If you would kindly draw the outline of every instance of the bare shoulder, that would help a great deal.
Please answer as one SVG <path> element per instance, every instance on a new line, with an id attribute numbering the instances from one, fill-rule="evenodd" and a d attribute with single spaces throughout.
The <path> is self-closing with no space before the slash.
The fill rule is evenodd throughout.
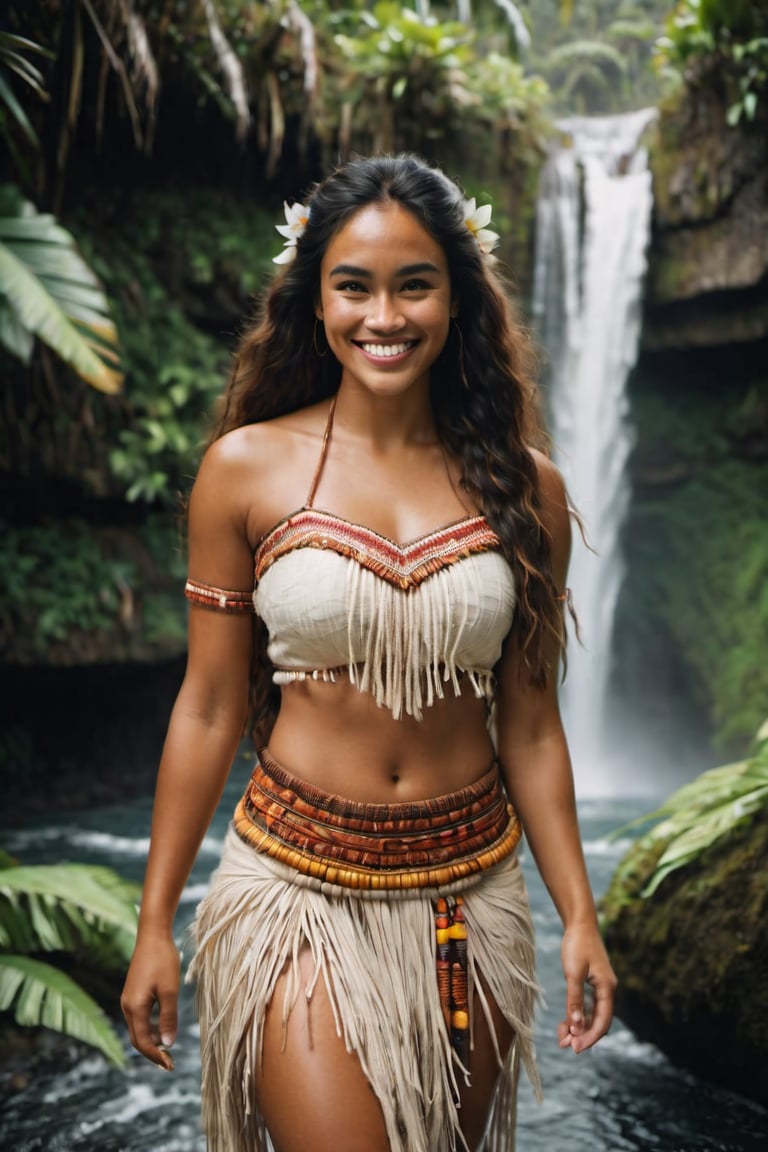
<path id="1" fill-rule="evenodd" d="M 211 444 L 204 455 L 193 490 L 192 501 L 215 503 L 221 512 L 244 524 L 247 537 L 254 543 L 277 522 L 304 504 L 320 450 L 325 423 L 326 405 L 317 405 L 264 422 L 242 426 L 223 435 Z"/>

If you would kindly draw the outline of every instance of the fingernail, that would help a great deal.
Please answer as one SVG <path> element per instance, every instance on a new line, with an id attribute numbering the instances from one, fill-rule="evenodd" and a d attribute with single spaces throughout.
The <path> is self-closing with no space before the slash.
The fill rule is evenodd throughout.
<path id="1" fill-rule="evenodd" d="M 573 1011 L 570 1018 L 573 1024 L 580 1024 L 583 1019 L 582 1013 L 578 1011 Z"/>
<path id="2" fill-rule="evenodd" d="M 161 1035 L 161 1039 L 162 1043 L 166 1048 L 170 1048 L 174 1044 L 175 1040 L 175 1035 L 170 1033 L 165 1033 Z"/>

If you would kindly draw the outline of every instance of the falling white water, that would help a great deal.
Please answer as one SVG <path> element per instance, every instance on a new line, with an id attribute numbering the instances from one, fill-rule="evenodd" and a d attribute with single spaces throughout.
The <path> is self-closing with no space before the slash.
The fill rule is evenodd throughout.
<path id="1" fill-rule="evenodd" d="M 632 445 L 625 385 L 636 358 L 652 200 L 651 177 L 639 139 L 656 112 L 648 109 L 617 117 L 568 119 L 559 123 L 563 140 L 551 153 L 542 175 L 538 205 L 534 308 L 539 337 L 548 357 L 548 401 L 556 462 L 563 473 L 572 501 L 584 520 L 591 552 L 576 531 L 569 579 L 584 645 L 570 642 L 568 675 L 562 694 L 565 725 L 571 747 L 579 794 L 609 794 L 627 789 L 611 767 L 607 702 L 611 675 L 611 645 L 614 611 L 623 574 L 619 535 L 628 502 L 627 461 Z"/>

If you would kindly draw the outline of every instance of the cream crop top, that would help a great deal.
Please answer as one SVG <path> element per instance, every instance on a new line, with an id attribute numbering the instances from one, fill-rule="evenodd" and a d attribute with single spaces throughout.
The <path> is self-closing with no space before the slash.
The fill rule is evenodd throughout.
<path id="1" fill-rule="evenodd" d="M 310 678 L 334 682 L 342 675 L 398 717 L 405 714 L 421 719 L 425 707 L 444 696 L 447 685 L 458 696 L 466 678 L 477 696 L 492 697 L 493 671 L 514 616 L 515 592 L 512 571 L 501 553 L 499 538 L 482 515 L 469 516 L 401 546 L 374 531 L 313 507 L 314 497 L 329 446 L 334 410 L 332 402 L 319 460 L 305 506 L 278 523 L 262 539 L 256 551 L 251 609 L 250 594 L 225 592 L 189 579 L 185 593 L 194 602 L 230 610 L 255 610 L 267 627 L 269 656 L 277 685 Z"/>

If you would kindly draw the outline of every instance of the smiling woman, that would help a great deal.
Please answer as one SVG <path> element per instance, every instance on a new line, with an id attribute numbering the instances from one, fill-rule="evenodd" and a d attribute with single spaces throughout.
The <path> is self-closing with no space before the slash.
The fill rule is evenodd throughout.
<path id="1" fill-rule="evenodd" d="M 408 210 L 395 202 L 362 208 L 330 241 L 320 265 L 320 297 L 315 314 L 324 325 L 328 345 L 342 367 L 342 382 L 348 390 L 369 389 L 396 394 L 411 388 L 427 391 L 431 367 L 447 341 L 450 318 L 458 311 L 458 301 L 454 298 L 446 258 L 440 246 Z"/>
<path id="2" fill-rule="evenodd" d="M 189 661 L 160 766 L 138 941 L 122 1000 L 134 1045 L 166 1069 L 175 1035 L 179 963 L 172 935 L 173 912 L 225 782 L 249 709 L 258 751 L 258 765 L 234 813 L 220 866 L 196 915 L 194 963 L 203 1057 L 203 1116 L 210 1152 L 265 1152 L 268 1136 L 277 1152 L 405 1152 L 514 1148 L 516 1084 L 521 1063 L 538 1086 L 531 1039 L 536 990 L 531 916 L 515 849 L 523 828 L 565 927 L 562 951 L 567 996 L 558 1042 L 578 1053 L 594 1044 L 611 1024 L 614 978 L 599 936 L 577 828 L 571 771 L 556 700 L 570 531 L 563 481 L 541 451 L 534 390 L 523 371 L 522 343 L 501 283 L 485 257 L 495 241 L 488 219 L 444 174 L 411 155 L 353 161 L 315 188 L 307 204 L 288 208 L 287 243 L 261 316 L 242 341 L 215 438 L 204 458 L 189 505 Z"/>

